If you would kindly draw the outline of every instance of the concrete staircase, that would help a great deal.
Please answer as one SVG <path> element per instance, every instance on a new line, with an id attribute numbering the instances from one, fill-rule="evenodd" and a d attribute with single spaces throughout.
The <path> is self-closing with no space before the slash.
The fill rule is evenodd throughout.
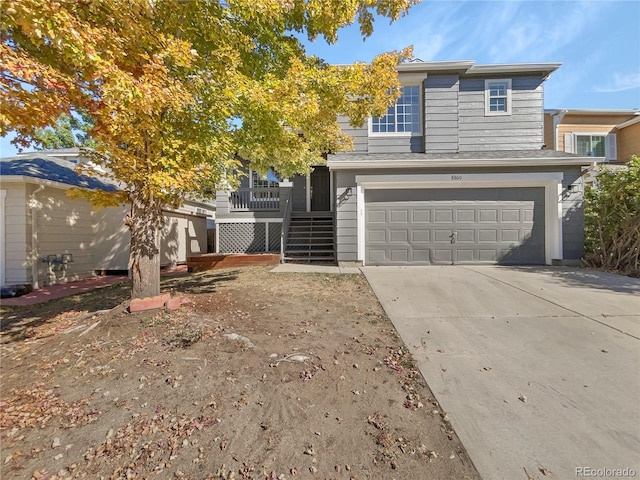
<path id="1" fill-rule="evenodd" d="M 293 212 L 291 218 L 286 240 L 284 259 L 286 263 L 305 263 L 328 264 L 336 264 L 335 239 L 335 225 L 333 212 Z"/>

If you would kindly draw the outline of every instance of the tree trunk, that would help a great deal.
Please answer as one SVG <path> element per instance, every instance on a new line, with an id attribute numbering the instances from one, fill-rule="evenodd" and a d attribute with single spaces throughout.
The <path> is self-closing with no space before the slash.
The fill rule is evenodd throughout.
<path id="1" fill-rule="evenodd" d="M 160 230 L 164 225 L 164 217 L 162 213 L 162 205 L 157 199 L 147 197 L 135 191 L 130 197 L 131 201 L 131 211 L 124 221 L 131 233 L 131 244 L 129 266 L 132 277 L 131 299 L 156 296 L 160 294 Z"/>

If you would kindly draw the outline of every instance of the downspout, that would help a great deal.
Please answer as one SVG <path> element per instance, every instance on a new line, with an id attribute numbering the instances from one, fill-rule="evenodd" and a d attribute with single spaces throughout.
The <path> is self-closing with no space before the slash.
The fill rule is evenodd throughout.
<path id="1" fill-rule="evenodd" d="M 41 208 L 41 204 L 36 197 L 38 193 L 45 189 L 44 185 L 40 185 L 30 196 L 29 206 L 31 210 L 31 229 L 32 227 L 31 236 L 31 266 L 32 288 L 37 290 L 39 287 L 38 273 L 39 267 L 39 252 L 37 212 Z"/>
<path id="2" fill-rule="evenodd" d="M 553 131 L 554 141 L 553 150 L 557 152 L 558 144 L 558 127 L 560 123 L 563 119 L 567 112 L 567 110 L 556 111 L 553 115 Z"/>

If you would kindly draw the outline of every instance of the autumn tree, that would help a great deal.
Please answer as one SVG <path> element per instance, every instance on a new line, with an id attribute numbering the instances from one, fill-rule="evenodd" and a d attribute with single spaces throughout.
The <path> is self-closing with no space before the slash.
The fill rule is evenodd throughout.
<path id="1" fill-rule="evenodd" d="M 39 129 L 35 133 L 33 140 L 37 147 L 48 150 L 78 147 L 93 148 L 97 146 L 87 133 L 92 129 L 93 123 L 90 117 L 85 114 L 70 114 L 63 113 L 56 121 L 54 125 Z"/>
<path id="2" fill-rule="evenodd" d="M 130 212 L 124 220 L 131 232 L 132 298 L 159 294 L 159 232 L 163 225 L 162 207 L 178 206 L 188 194 L 213 191 L 221 178 L 233 182 L 239 156 L 260 172 L 272 167 L 285 175 L 308 172 L 311 165 L 321 164 L 323 152 L 350 149 L 352 140 L 340 132 L 337 114 L 347 115 L 355 126 L 363 124 L 369 115 L 382 115 L 400 92 L 395 67 L 410 51 L 381 54 L 371 62 L 342 67 L 329 65 L 316 57 L 307 55 L 300 41 L 292 33 L 304 33 L 312 40 L 319 36 L 335 43 L 339 28 L 358 21 L 364 38 L 372 33 L 375 14 L 395 21 L 418 0 L 288 0 L 189 0 L 2 0 L 0 134 L 15 130 L 18 144 L 28 145 L 40 130 L 73 110 L 85 111 L 95 121 L 89 133 L 98 145 L 91 154 L 93 161 L 123 186 L 118 193 L 84 192 L 97 205 L 130 204 Z"/>

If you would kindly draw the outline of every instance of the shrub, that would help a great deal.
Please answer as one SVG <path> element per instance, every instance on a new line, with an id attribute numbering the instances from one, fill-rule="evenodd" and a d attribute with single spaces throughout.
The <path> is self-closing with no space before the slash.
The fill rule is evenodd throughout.
<path id="1" fill-rule="evenodd" d="M 587 266 L 617 271 L 634 276 L 640 276 L 639 260 L 640 256 L 640 157 L 633 155 L 625 168 L 613 171 L 602 166 L 595 182 L 585 188 L 585 256 L 583 260 Z"/>

